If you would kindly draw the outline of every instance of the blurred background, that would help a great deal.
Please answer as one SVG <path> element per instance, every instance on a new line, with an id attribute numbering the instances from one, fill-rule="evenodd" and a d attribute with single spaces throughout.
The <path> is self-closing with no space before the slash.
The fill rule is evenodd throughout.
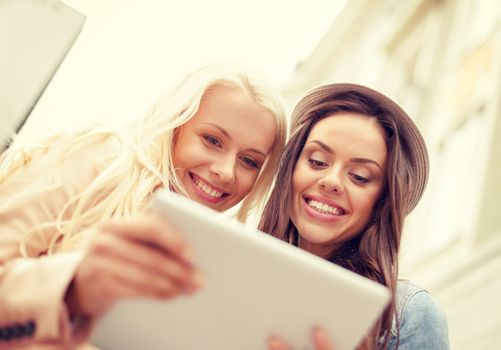
<path id="1" fill-rule="evenodd" d="M 305 1 L 259 0 L 168 1 L 164 0 L 0 0 L 0 137 L 4 138 L 24 124 L 17 142 L 29 142 L 50 132 L 95 122 L 125 123 L 144 114 L 158 95 L 194 68 L 215 61 L 239 61 L 257 68 L 281 91 L 288 111 L 306 90 L 320 84 L 330 82 L 357 82 L 379 89 L 400 103 L 418 124 L 428 144 L 431 163 L 430 179 L 423 199 L 407 220 L 401 253 L 401 277 L 410 279 L 431 291 L 448 316 L 452 350 L 501 349 L 501 164 L 501 5 L 498 0 L 312 0 Z"/>

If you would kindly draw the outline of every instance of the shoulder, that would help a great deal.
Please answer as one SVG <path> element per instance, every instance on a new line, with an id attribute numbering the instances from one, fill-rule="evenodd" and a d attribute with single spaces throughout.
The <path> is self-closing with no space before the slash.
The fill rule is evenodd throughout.
<path id="1" fill-rule="evenodd" d="M 43 144 L 33 147 L 21 147 L 13 151 L 12 156 L 9 160 L 11 164 L 12 172 L 4 178 L 0 190 L 0 196 L 7 194 L 14 194 L 20 191 L 27 193 L 45 191 L 61 186 L 71 188 L 83 188 L 102 171 L 120 152 L 120 141 L 110 133 L 95 132 L 88 131 L 78 133 L 57 135 L 47 140 Z"/>
<path id="2" fill-rule="evenodd" d="M 63 140 L 54 145 L 54 151 L 52 159 L 55 169 L 59 169 L 58 175 L 63 181 L 63 185 L 80 189 L 84 188 L 88 185 L 112 163 L 121 156 L 122 152 L 121 142 L 114 135 L 107 133 L 90 133 L 74 140 Z"/>
<path id="3" fill-rule="evenodd" d="M 397 284 L 397 306 L 398 314 L 401 319 L 419 313 L 423 317 L 445 317 L 440 309 L 428 291 L 425 289 L 408 281 L 400 280 Z"/>
<path id="4" fill-rule="evenodd" d="M 122 141 L 119 135 L 108 131 L 95 130 L 86 130 L 79 133 L 65 135 L 62 137 L 53 141 L 49 149 L 53 155 L 59 155 L 59 158 L 66 158 L 74 160 L 83 158 L 93 160 L 93 162 L 97 163 L 106 161 L 115 157 L 120 153 L 122 146 Z"/>
<path id="5" fill-rule="evenodd" d="M 392 335 L 396 337 L 397 333 L 396 325 L 398 321 L 400 342 L 404 349 L 420 349 L 420 346 L 430 349 L 448 349 L 448 338 L 447 321 L 445 315 L 438 305 L 427 290 L 408 281 L 399 281 L 397 284 L 397 314 L 398 320 L 392 328 Z"/>
<path id="6" fill-rule="evenodd" d="M 121 151 L 121 143 L 117 135 L 110 132 L 90 130 L 85 130 L 78 133 L 64 135 L 52 141 L 48 147 L 47 156 L 47 161 L 52 162 L 56 169 L 65 170 L 78 168 L 79 171 L 86 171 L 96 172 L 100 170 L 119 155 Z"/>

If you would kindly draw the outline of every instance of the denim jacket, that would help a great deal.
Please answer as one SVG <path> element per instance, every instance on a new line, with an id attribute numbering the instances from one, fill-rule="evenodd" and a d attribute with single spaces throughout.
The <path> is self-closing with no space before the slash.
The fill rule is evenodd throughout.
<path id="1" fill-rule="evenodd" d="M 397 285 L 397 309 L 400 326 L 400 334 L 398 350 L 449 350 L 449 345 L 447 321 L 445 316 L 427 291 L 407 281 L 399 281 Z M 397 350 L 397 324 L 394 319 L 391 335 L 387 350 Z"/>

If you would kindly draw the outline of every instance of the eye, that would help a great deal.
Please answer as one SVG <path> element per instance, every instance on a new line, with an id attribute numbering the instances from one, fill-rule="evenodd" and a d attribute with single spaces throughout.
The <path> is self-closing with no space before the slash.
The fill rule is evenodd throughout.
<path id="1" fill-rule="evenodd" d="M 241 159 L 240 160 L 245 163 L 245 165 L 251 168 L 258 169 L 260 168 L 260 166 L 258 162 L 253 159 L 249 157 L 245 157 L 243 156 L 239 158 Z"/>
<path id="2" fill-rule="evenodd" d="M 317 159 L 311 158 L 309 158 L 308 161 L 311 167 L 315 169 L 319 169 L 327 167 L 329 165 L 325 162 L 321 161 Z"/>
<path id="3" fill-rule="evenodd" d="M 219 147 L 223 146 L 222 145 L 220 141 L 216 137 L 209 135 L 202 135 L 203 138 L 205 142 L 212 146 Z"/>
<path id="4" fill-rule="evenodd" d="M 355 182 L 362 184 L 366 184 L 370 182 L 370 179 L 359 175 L 354 173 L 350 173 Z"/>

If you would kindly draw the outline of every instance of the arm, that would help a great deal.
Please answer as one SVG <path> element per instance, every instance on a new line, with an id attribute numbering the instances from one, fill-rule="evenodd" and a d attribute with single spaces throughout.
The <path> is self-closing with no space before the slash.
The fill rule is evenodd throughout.
<path id="1" fill-rule="evenodd" d="M 54 227 L 45 227 L 28 236 L 29 229 L 41 223 L 53 221 L 72 195 L 84 188 L 99 173 L 99 159 L 103 152 L 90 153 L 87 149 L 71 156 L 60 168 L 60 181 L 55 180 L 55 165 L 49 155 L 42 155 L 20 169 L 0 187 L 0 348 L 26 345 L 61 344 L 70 347 L 85 340 L 89 333 L 92 320 L 103 312 L 115 301 L 124 296 L 136 295 L 164 297 L 172 296 L 182 288 L 189 291 L 193 269 L 179 255 L 183 248 L 182 239 L 174 232 L 154 218 L 142 218 L 126 223 L 110 223 L 103 228 L 103 234 L 91 235 L 84 232 L 78 236 L 90 242 L 71 252 L 63 253 L 59 252 L 48 254 L 49 244 L 57 233 Z M 164 283 L 160 289 L 150 280 L 147 286 L 142 281 L 153 275 L 159 276 Z M 134 274 L 126 265 L 142 262 L 141 268 Z M 27 242 L 25 255 L 21 254 L 20 247 L 23 240 Z M 153 261 L 158 262 L 155 271 L 146 271 Z M 84 322 L 72 323 L 71 316 L 85 316 L 76 318 Z M 92 304 L 98 300 L 105 300 L 101 305 Z M 181 280 L 185 283 L 168 284 Z M 149 246 L 152 241 L 156 247 Z M 97 153 L 98 157 L 90 156 Z"/>
<path id="2" fill-rule="evenodd" d="M 180 294 L 191 294 L 201 286 L 201 279 L 192 264 L 193 254 L 190 247 L 179 233 L 168 225 L 164 220 L 153 215 L 144 215 L 132 219 L 116 221 L 103 225 L 102 229 L 93 239 L 82 261 L 77 268 L 74 277 L 66 295 L 66 301 L 71 315 L 85 316 L 93 318 L 99 317 L 105 312 L 117 301 L 122 298 L 139 297 L 170 299 Z"/>
<path id="3" fill-rule="evenodd" d="M 34 159 L 27 165 L 21 168 L 0 186 L 0 311 L 0 327 L 1 335 L 0 344 L 21 344 L 35 341 L 40 343 L 69 342 L 72 337 L 71 324 L 63 300 L 65 292 L 82 257 L 82 252 L 72 252 L 61 254 L 47 255 L 50 243 L 56 233 L 55 228 L 45 227 L 29 234 L 31 228 L 45 222 L 51 222 L 56 218 L 60 209 L 68 201 L 70 193 L 78 187 L 83 185 L 93 177 L 96 170 L 95 166 L 89 166 L 79 172 L 68 166 L 62 172 L 74 181 L 64 184 L 55 181 L 54 163 L 49 154 L 43 154 Z M 24 257 L 20 250 L 22 241 L 26 241 Z"/>

